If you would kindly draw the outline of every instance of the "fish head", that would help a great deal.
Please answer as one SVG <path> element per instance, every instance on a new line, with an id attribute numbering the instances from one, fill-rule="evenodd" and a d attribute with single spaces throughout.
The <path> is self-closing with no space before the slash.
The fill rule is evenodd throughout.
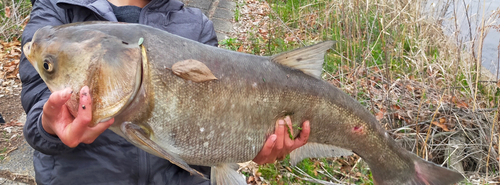
<path id="1" fill-rule="evenodd" d="M 108 120 L 122 112 L 130 103 L 140 87 L 142 76 L 142 63 L 141 50 L 139 44 L 131 44 L 108 32 L 99 31 L 95 26 L 90 28 L 88 24 L 75 24 L 52 27 L 48 26 L 37 30 L 31 42 L 26 43 L 23 47 L 24 54 L 36 70 L 52 92 L 64 89 L 70 87 L 74 92 L 79 92 L 83 86 L 88 86 L 92 100 L 92 125 Z M 72 115 L 76 117 L 79 104 L 79 97 L 78 93 L 73 94 L 66 104 Z"/>
<path id="2" fill-rule="evenodd" d="M 36 32 L 31 42 L 26 43 L 23 48 L 24 54 L 44 81 L 51 91 L 56 91 L 61 90 L 67 87 L 73 87 L 72 89 L 78 92 L 76 88 L 82 84 L 87 78 L 85 72 L 81 69 L 88 69 L 91 62 L 91 54 L 98 50 L 98 47 L 91 47 L 89 43 L 97 41 L 96 37 L 84 39 L 80 38 L 72 38 L 67 36 L 63 36 L 51 27 L 47 26 L 40 29 Z M 73 41 L 78 39 L 82 42 L 75 42 Z M 79 75 L 75 75 L 75 73 L 80 73 Z"/>

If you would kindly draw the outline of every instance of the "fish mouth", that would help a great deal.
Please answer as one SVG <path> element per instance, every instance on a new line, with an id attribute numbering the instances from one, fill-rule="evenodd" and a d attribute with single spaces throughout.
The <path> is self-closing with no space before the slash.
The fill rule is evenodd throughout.
<path id="1" fill-rule="evenodd" d="M 30 63 L 34 66 L 35 66 L 31 59 L 30 60 L 31 50 L 32 42 L 28 42 L 23 46 L 23 50 L 24 54 Z"/>

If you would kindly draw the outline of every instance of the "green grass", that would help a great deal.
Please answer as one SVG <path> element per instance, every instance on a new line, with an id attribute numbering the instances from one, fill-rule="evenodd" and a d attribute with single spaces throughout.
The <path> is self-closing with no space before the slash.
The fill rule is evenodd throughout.
<path id="1" fill-rule="evenodd" d="M 242 44 L 239 44 L 236 38 L 229 38 L 219 41 L 219 45 L 222 47 L 230 50 L 237 51 L 239 47 Z"/>
<path id="2" fill-rule="evenodd" d="M 340 179 L 344 182 L 356 184 L 370 185 L 374 183 L 371 179 L 371 173 L 367 168 L 365 164 L 360 164 L 354 168 L 349 168 L 351 167 L 331 158 L 315 159 L 305 159 L 297 164 L 296 167 L 291 166 L 288 157 L 282 161 L 272 164 L 268 164 L 259 166 L 259 171 L 262 177 L 267 180 L 271 184 L 305 184 L 310 185 L 318 183 L 301 179 L 300 177 L 305 177 L 317 179 L 329 182 L 336 182 Z M 345 161 L 353 162 L 345 158 Z M 339 173 L 333 173 L 335 172 L 341 172 Z"/>
<path id="3" fill-rule="evenodd" d="M 241 5 L 242 4 L 238 3 L 235 5 L 237 6 L 235 10 L 234 11 L 234 21 L 238 22 L 239 21 L 240 13 L 240 9 Z"/>
<path id="4" fill-rule="evenodd" d="M 5 154 L 3 153 L 6 153 L 7 149 L 7 147 L 5 147 L 1 150 L 0 151 L 0 161 L 4 160 L 5 158 Z"/>

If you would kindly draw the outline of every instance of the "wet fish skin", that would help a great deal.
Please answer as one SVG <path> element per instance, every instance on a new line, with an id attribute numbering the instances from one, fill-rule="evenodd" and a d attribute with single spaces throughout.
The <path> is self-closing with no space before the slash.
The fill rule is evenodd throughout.
<path id="1" fill-rule="evenodd" d="M 427 162 L 400 147 L 387 135 L 373 115 L 351 97 L 332 85 L 318 79 L 325 51 L 334 43 L 326 42 L 271 57 L 265 57 L 245 54 L 208 46 L 143 25 L 100 22 L 75 24 L 58 27 L 45 27 L 37 32 L 32 42 L 26 45 L 24 52 L 53 92 L 70 86 L 75 90 L 84 85 L 88 85 L 95 100 L 93 110 L 105 113 L 93 114 L 95 124 L 115 116 L 115 124 L 109 128 L 140 148 L 171 161 L 189 171 L 183 162 L 197 165 L 214 166 L 213 175 L 219 183 L 227 182 L 242 183 L 235 180 L 229 164 L 252 160 L 264 144 L 267 135 L 274 133 L 274 121 L 289 114 L 297 125 L 308 119 L 311 123 L 311 132 L 308 144 L 291 153 L 293 162 L 308 157 L 331 157 L 348 154 L 352 151 L 360 156 L 369 164 L 375 181 L 379 184 L 452 184 L 463 178 L 460 174 Z M 210 69 L 216 79 L 203 82 L 194 82 L 176 75 L 171 71 L 173 64 L 187 60 L 200 61 Z M 57 71 L 49 74 L 42 69 L 46 56 L 57 62 Z M 69 103 L 78 105 L 78 99 L 72 97 Z M 71 77 L 72 81 L 64 80 L 61 76 Z M 71 52 L 79 47 L 81 52 Z M 77 36 L 77 32 L 88 36 Z"/>

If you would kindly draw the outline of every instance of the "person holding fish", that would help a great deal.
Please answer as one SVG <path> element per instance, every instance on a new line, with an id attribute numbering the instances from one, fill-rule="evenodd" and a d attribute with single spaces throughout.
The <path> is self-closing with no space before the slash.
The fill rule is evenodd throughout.
<path id="1" fill-rule="evenodd" d="M 208 180 L 194 176 L 168 161 L 145 152 L 129 143 L 124 139 L 107 129 L 113 124 L 114 118 L 92 127 L 88 125 L 92 119 L 92 104 L 88 86 L 77 92 L 72 92 L 69 88 L 59 91 L 51 92 L 23 54 L 20 63 L 20 75 L 23 83 L 22 98 L 22 104 L 27 114 L 27 119 L 24 129 L 24 134 L 27 141 L 36 150 L 33 157 L 37 184 L 209 184 Z M 175 0 L 84 0 L 77 1 L 64 0 L 33 0 L 33 8 L 30 19 L 23 32 L 22 41 L 23 45 L 31 40 L 34 34 L 38 29 L 48 25 L 54 26 L 76 22 L 95 21 L 103 21 L 124 22 L 146 24 L 208 45 L 217 46 L 217 40 L 212 22 L 198 9 L 183 7 L 182 3 Z M 288 137 L 288 128 L 292 128 L 290 117 L 276 122 L 275 134 L 269 136 L 264 146 L 254 160 L 257 164 L 272 163 L 277 159 L 281 159 L 293 150 L 305 144 L 309 136 L 309 121 L 304 122 L 300 136 L 294 140 Z M 80 97 L 80 108 L 76 116 L 68 111 L 66 103 L 70 97 L 76 95 Z M 208 177 L 210 173 L 210 167 L 191 166 Z"/>

